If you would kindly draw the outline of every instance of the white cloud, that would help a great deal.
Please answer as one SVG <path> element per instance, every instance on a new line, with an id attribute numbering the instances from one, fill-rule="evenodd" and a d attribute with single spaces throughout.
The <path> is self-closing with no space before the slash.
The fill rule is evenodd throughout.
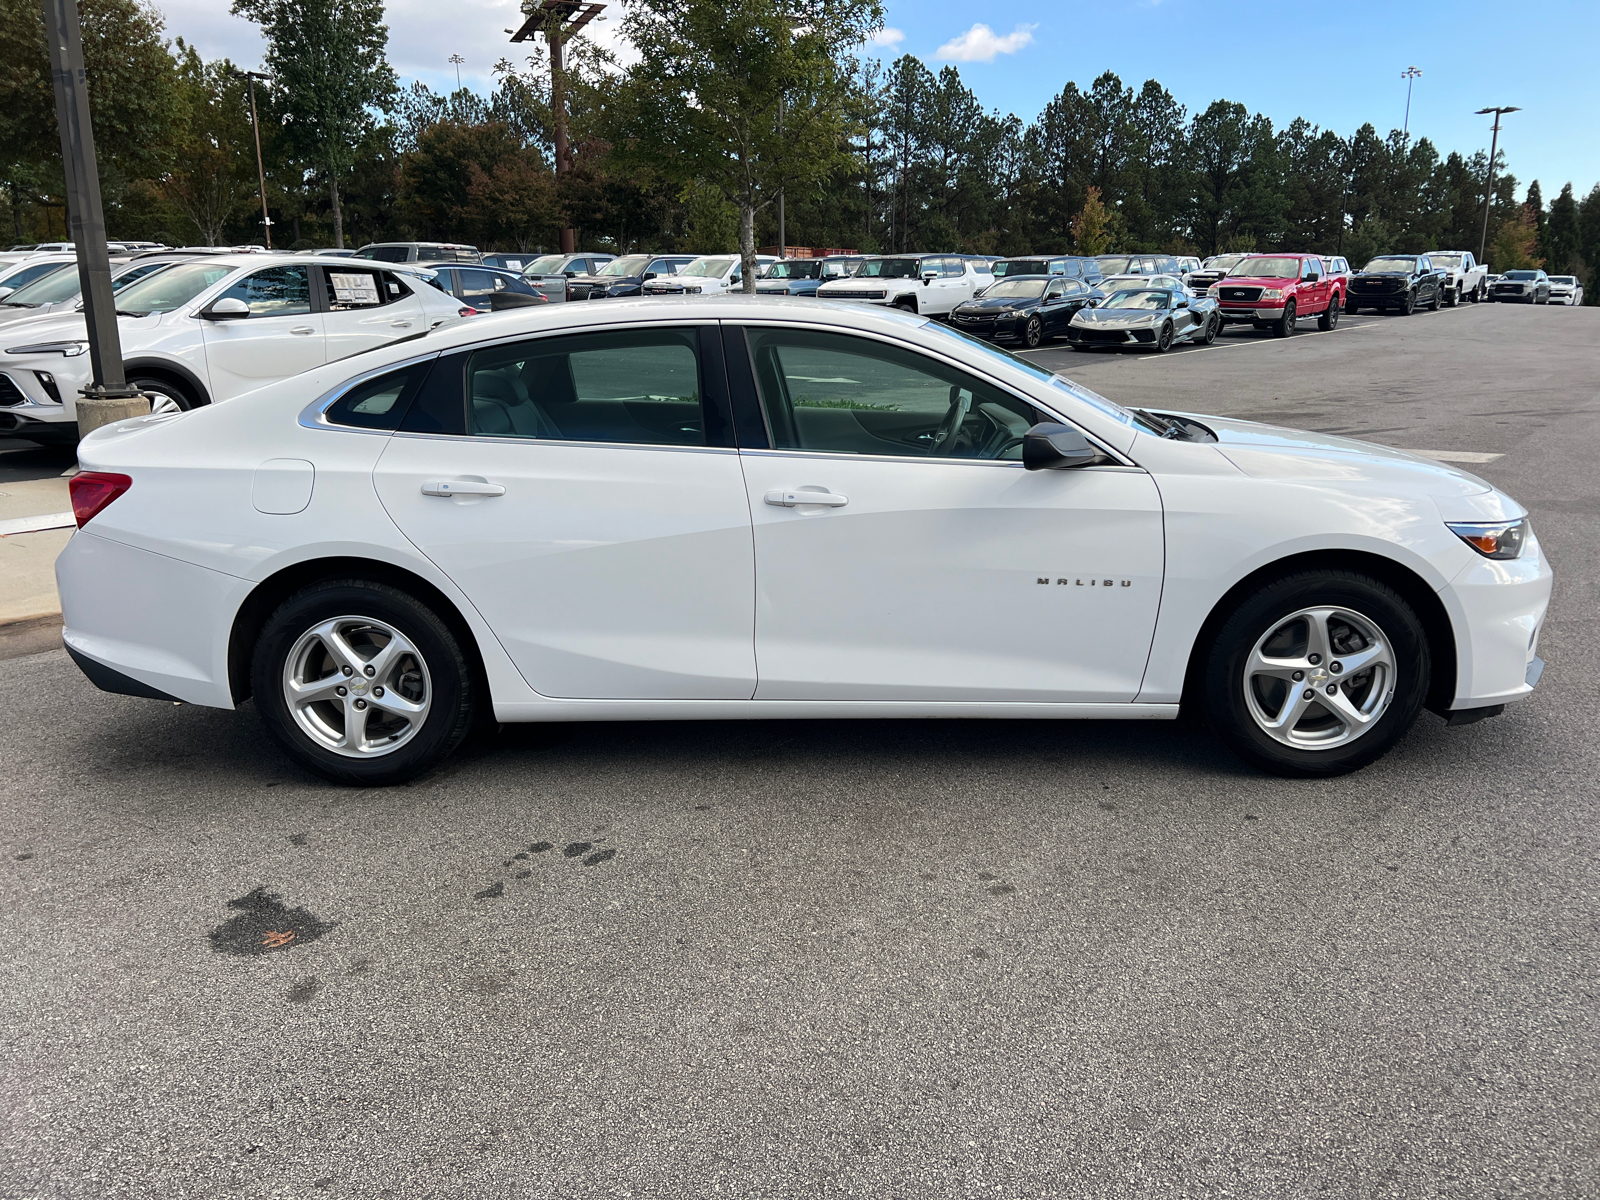
<path id="1" fill-rule="evenodd" d="M 905 35 L 904 31 L 893 27 L 886 27 L 869 38 L 869 44 L 886 49 L 895 49 L 904 41 Z"/>
<path id="2" fill-rule="evenodd" d="M 963 34 L 939 47 L 932 56 L 935 60 L 957 62 L 991 62 L 997 55 L 1015 53 L 1033 42 L 1033 31 L 1038 25 L 1020 24 L 1008 35 L 997 35 L 991 27 L 983 23 L 976 23 Z"/>

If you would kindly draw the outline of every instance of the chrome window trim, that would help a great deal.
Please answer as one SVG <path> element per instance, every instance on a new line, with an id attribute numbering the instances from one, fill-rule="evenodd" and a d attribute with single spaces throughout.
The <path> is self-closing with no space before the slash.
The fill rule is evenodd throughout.
<path id="1" fill-rule="evenodd" d="M 327 420 L 325 412 L 351 389 L 367 381 L 388 373 L 404 369 L 423 362 L 439 358 L 445 352 L 442 348 L 377 367 L 344 381 L 315 399 L 300 412 L 297 423 L 304 428 L 357 433 L 390 437 L 398 431 L 339 424 Z"/>
<path id="2" fill-rule="evenodd" d="M 722 324 L 738 328 L 759 326 L 764 328 L 799 329 L 869 339 L 921 354 L 979 378 L 1022 403 L 1051 414 L 1060 422 L 1074 427 L 1101 452 L 1117 461 L 1121 465 L 1143 470 L 1126 455 L 1108 446 L 1097 436 L 1051 406 L 1024 394 L 1019 394 L 1018 389 L 969 364 L 940 351 L 927 348 L 922 345 L 887 336 L 877 331 L 797 321 L 782 321 L 769 318 L 723 319 Z M 882 458 L 893 461 L 929 461 L 912 455 L 894 455 L 872 456 L 830 451 L 803 451 L 778 451 L 784 453 L 824 454 L 836 458 Z M 992 462 L 996 460 L 967 459 L 971 462 Z M 765 404 L 762 400 L 763 417 L 765 420 Z"/>
<path id="3" fill-rule="evenodd" d="M 790 450 L 763 448 L 747 448 L 739 451 L 742 455 L 754 457 L 782 457 L 812 460 L 904 463 L 1000 468 L 1025 470 L 1025 464 L 1019 460 L 997 460 L 969 458 L 855 453 L 846 451 Z M 1132 473 L 1149 474 L 1147 470 L 1136 465 L 1119 463 L 1070 468 L 1074 471 L 1095 470 L 1114 470 Z M 1085 432 L 1085 437 L 1103 453 L 1112 454 L 1090 435 Z"/>
<path id="4" fill-rule="evenodd" d="M 363 431 L 368 432 L 385 432 L 386 436 L 419 440 L 435 440 L 459 443 L 487 443 L 524 446 L 567 447 L 614 450 L 664 451 L 682 453 L 739 454 L 737 447 L 682 446 L 654 443 L 586 441 L 557 438 L 521 437 L 481 434 L 453 434 L 399 430 L 391 434 L 386 431 Z M 337 429 L 349 428 L 342 426 L 328 426 Z"/>

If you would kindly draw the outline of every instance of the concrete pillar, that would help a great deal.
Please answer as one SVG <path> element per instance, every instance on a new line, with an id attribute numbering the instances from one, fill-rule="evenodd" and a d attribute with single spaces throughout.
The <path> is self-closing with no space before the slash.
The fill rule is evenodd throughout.
<path id="1" fill-rule="evenodd" d="M 128 398 L 95 398 L 80 397 L 75 404 L 80 438 L 87 436 L 91 431 L 104 425 L 130 418 L 147 415 L 151 412 L 151 400 L 144 395 Z"/>

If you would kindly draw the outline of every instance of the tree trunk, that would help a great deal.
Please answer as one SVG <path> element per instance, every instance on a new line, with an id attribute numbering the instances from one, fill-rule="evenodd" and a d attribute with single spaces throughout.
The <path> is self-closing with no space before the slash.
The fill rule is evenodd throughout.
<path id="1" fill-rule="evenodd" d="M 333 224 L 334 248 L 339 249 L 344 249 L 342 212 L 340 202 L 339 192 L 336 178 L 330 172 L 330 191 L 332 208 L 331 212 Z"/>
<path id="2" fill-rule="evenodd" d="M 755 205 L 747 198 L 742 198 L 740 206 L 740 245 L 742 264 L 742 290 L 744 294 L 753 295 L 756 291 L 756 253 L 754 223 L 755 219 Z"/>

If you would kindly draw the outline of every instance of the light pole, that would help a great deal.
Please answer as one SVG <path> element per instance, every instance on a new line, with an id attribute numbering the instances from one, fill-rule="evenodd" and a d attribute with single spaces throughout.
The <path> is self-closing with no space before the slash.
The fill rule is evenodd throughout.
<path id="1" fill-rule="evenodd" d="M 43 7 L 62 148 L 70 238 L 75 244 L 92 377 L 82 396 L 89 400 L 124 400 L 138 397 L 138 390 L 127 386 L 110 273 L 109 256 L 91 121 L 77 0 L 46 0 Z M 78 409 L 80 422 L 89 414 L 83 408 Z"/>
<path id="2" fill-rule="evenodd" d="M 1409 133 L 1409 109 L 1411 101 L 1412 87 L 1414 80 L 1422 76 L 1422 71 L 1414 65 L 1408 67 L 1401 75 L 1407 82 L 1407 97 L 1403 133 L 1403 143 L 1408 145 Z"/>
<path id="3" fill-rule="evenodd" d="M 272 223 L 268 214 L 267 200 L 265 192 L 264 171 L 254 86 L 256 80 L 269 80 L 268 75 L 251 71 L 236 72 L 233 77 L 246 79 L 248 85 L 252 124 L 258 168 L 258 181 L 263 217 L 263 223 L 266 248 L 272 250 L 271 227 Z"/>
<path id="4" fill-rule="evenodd" d="M 458 54 L 452 54 L 447 61 L 455 65 L 456 69 L 457 83 L 457 91 L 461 91 L 460 66 L 465 62 L 464 58 Z"/>
<path id="5" fill-rule="evenodd" d="M 1485 261 L 1487 229 L 1492 198 L 1492 186 L 1497 147 L 1497 141 L 1501 115 L 1521 110 L 1516 106 L 1503 106 L 1476 110 L 1475 115 L 1487 115 L 1492 113 L 1494 117 L 1491 151 L 1488 162 L 1484 214 L 1478 262 Z"/>

